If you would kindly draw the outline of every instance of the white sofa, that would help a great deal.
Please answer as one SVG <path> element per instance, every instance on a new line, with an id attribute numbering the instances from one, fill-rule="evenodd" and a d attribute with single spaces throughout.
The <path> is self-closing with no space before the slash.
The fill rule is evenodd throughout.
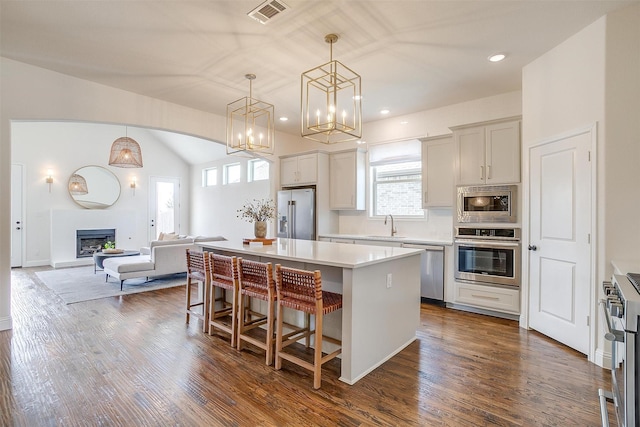
<path id="1" fill-rule="evenodd" d="M 186 272 L 186 249 L 197 250 L 201 248 L 195 243 L 200 242 L 222 240 L 226 240 L 224 237 L 218 236 L 216 237 L 191 237 L 183 239 L 164 241 L 151 241 L 148 249 L 144 248 L 141 249 L 141 255 L 124 257 L 114 257 L 105 259 L 104 263 L 105 281 L 112 277 L 120 281 L 121 290 L 126 279 L 145 277 L 147 278 Z"/>

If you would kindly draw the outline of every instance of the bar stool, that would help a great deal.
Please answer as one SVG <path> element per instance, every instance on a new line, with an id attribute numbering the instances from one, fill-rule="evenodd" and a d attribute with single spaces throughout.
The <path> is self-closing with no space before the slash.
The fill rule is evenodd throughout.
<path id="1" fill-rule="evenodd" d="M 188 249 L 186 251 L 187 273 L 186 298 L 186 323 L 189 324 L 190 315 L 203 320 L 203 332 L 207 333 L 209 324 L 208 322 L 209 308 L 208 291 L 211 280 L 209 265 L 210 261 L 207 253 L 195 251 Z M 202 283 L 203 293 L 202 297 L 197 299 L 196 302 L 192 301 L 192 285 Z M 202 307 L 202 313 L 195 308 Z"/>
<path id="2" fill-rule="evenodd" d="M 238 273 L 239 295 L 238 318 L 237 349 L 242 351 L 242 342 L 245 341 L 266 351 L 265 363 L 270 366 L 273 361 L 274 340 L 275 299 L 276 295 L 272 264 L 253 261 L 238 258 Z M 251 303 L 252 297 L 267 302 L 267 315 L 255 312 L 251 308 Z M 254 335 L 248 335 L 248 332 L 266 324 L 266 334 L 265 339 L 261 340 Z"/>
<path id="3" fill-rule="evenodd" d="M 313 388 L 318 389 L 321 385 L 321 369 L 323 364 L 331 360 L 341 353 L 341 347 L 326 356 L 322 357 L 322 344 L 323 340 L 342 346 L 341 340 L 323 336 L 323 316 L 327 314 L 342 308 L 342 295 L 322 290 L 321 271 L 308 271 L 285 267 L 276 263 L 276 284 L 278 309 L 277 314 L 276 350 L 275 359 L 275 370 L 281 369 L 282 359 L 287 360 L 313 372 L 314 376 Z M 310 335 L 315 335 L 315 343 L 313 364 L 289 353 L 283 352 L 284 348 L 305 337 L 308 348 Z M 294 309 L 305 313 L 305 326 L 283 336 L 283 307 Z M 315 315 L 315 329 L 311 330 L 309 324 L 309 315 Z"/>
<path id="4" fill-rule="evenodd" d="M 216 328 L 231 335 L 230 342 L 232 347 L 236 347 L 237 317 L 237 293 L 238 287 L 237 258 L 234 256 L 230 257 L 209 252 L 210 261 L 209 265 L 211 278 L 209 290 L 209 302 L 208 329 L 209 335 L 213 335 L 215 327 Z M 227 302 L 227 290 L 232 292 L 231 302 Z M 231 324 L 225 323 L 221 319 L 231 316 Z M 220 297 L 216 298 L 216 288 L 221 288 L 221 293 Z"/>

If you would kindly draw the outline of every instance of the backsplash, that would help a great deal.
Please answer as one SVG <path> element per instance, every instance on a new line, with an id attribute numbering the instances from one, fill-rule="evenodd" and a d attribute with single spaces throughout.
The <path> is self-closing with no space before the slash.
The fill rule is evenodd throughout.
<path id="1" fill-rule="evenodd" d="M 453 240 L 453 222 L 452 209 L 430 209 L 425 211 L 425 219 L 412 219 L 394 218 L 395 226 L 398 236 L 439 240 Z M 389 222 L 385 225 L 384 218 L 369 218 L 365 212 L 353 212 L 341 211 L 339 215 L 339 234 L 374 235 L 390 235 L 391 226 Z"/>

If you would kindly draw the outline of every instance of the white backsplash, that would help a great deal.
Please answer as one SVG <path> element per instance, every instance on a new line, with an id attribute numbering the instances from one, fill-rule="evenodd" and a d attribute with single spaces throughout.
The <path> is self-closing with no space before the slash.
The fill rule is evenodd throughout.
<path id="1" fill-rule="evenodd" d="M 412 219 L 394 218 L 395 227 L 397 231 L 397 235 L 412 238 L 420 238 L 438 240 L 453 240 L 453 218 L 451 209 L 430 209 L 425 211 L 425 219 Z M 374 235 L 390 235 L 391 227 L 390 222 L 384 223 L 384 218 L 369 218 L 366 212 L 355 212 L 341 211 L 339 215 L 339 234 Z"/>

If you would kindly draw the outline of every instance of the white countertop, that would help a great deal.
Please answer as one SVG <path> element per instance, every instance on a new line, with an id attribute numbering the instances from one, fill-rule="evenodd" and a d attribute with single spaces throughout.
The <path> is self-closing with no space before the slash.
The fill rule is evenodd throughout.
<path id="1" fill-rule="evenodd" d="M 423 238 L 396 236 L 376 236 L 368 235 L 346 234 L 321 234 L 317 237 L 344 239 L 364 240 L 379 241 L 383 241 L 403 243 L 431 245 L 452 246 L 452 240 L 438 239 Z"/>
<path id="2" fill-rule="evenodd" d="M 640 273 L 640 260 L 613 260 L 611 263 L 614 268 L 614 273 L 617 274 L 625 275 L 628 273 Z"/>
<path id="3" fill-rule="evenodd" d="M 272 245 L 256 246 L 245 245 L 240 241 L 223 241 L 195 242 L 202 248 L 223 250 L 239 254 L 240 257 L 244 254 L 286 260 L 346 268 L 357 268 L 416 255 L 422 253 L 422 249 L 414 249 L 394 247 L 359 245 L 350 245 L 328 242 L 278 238 Z"/>

